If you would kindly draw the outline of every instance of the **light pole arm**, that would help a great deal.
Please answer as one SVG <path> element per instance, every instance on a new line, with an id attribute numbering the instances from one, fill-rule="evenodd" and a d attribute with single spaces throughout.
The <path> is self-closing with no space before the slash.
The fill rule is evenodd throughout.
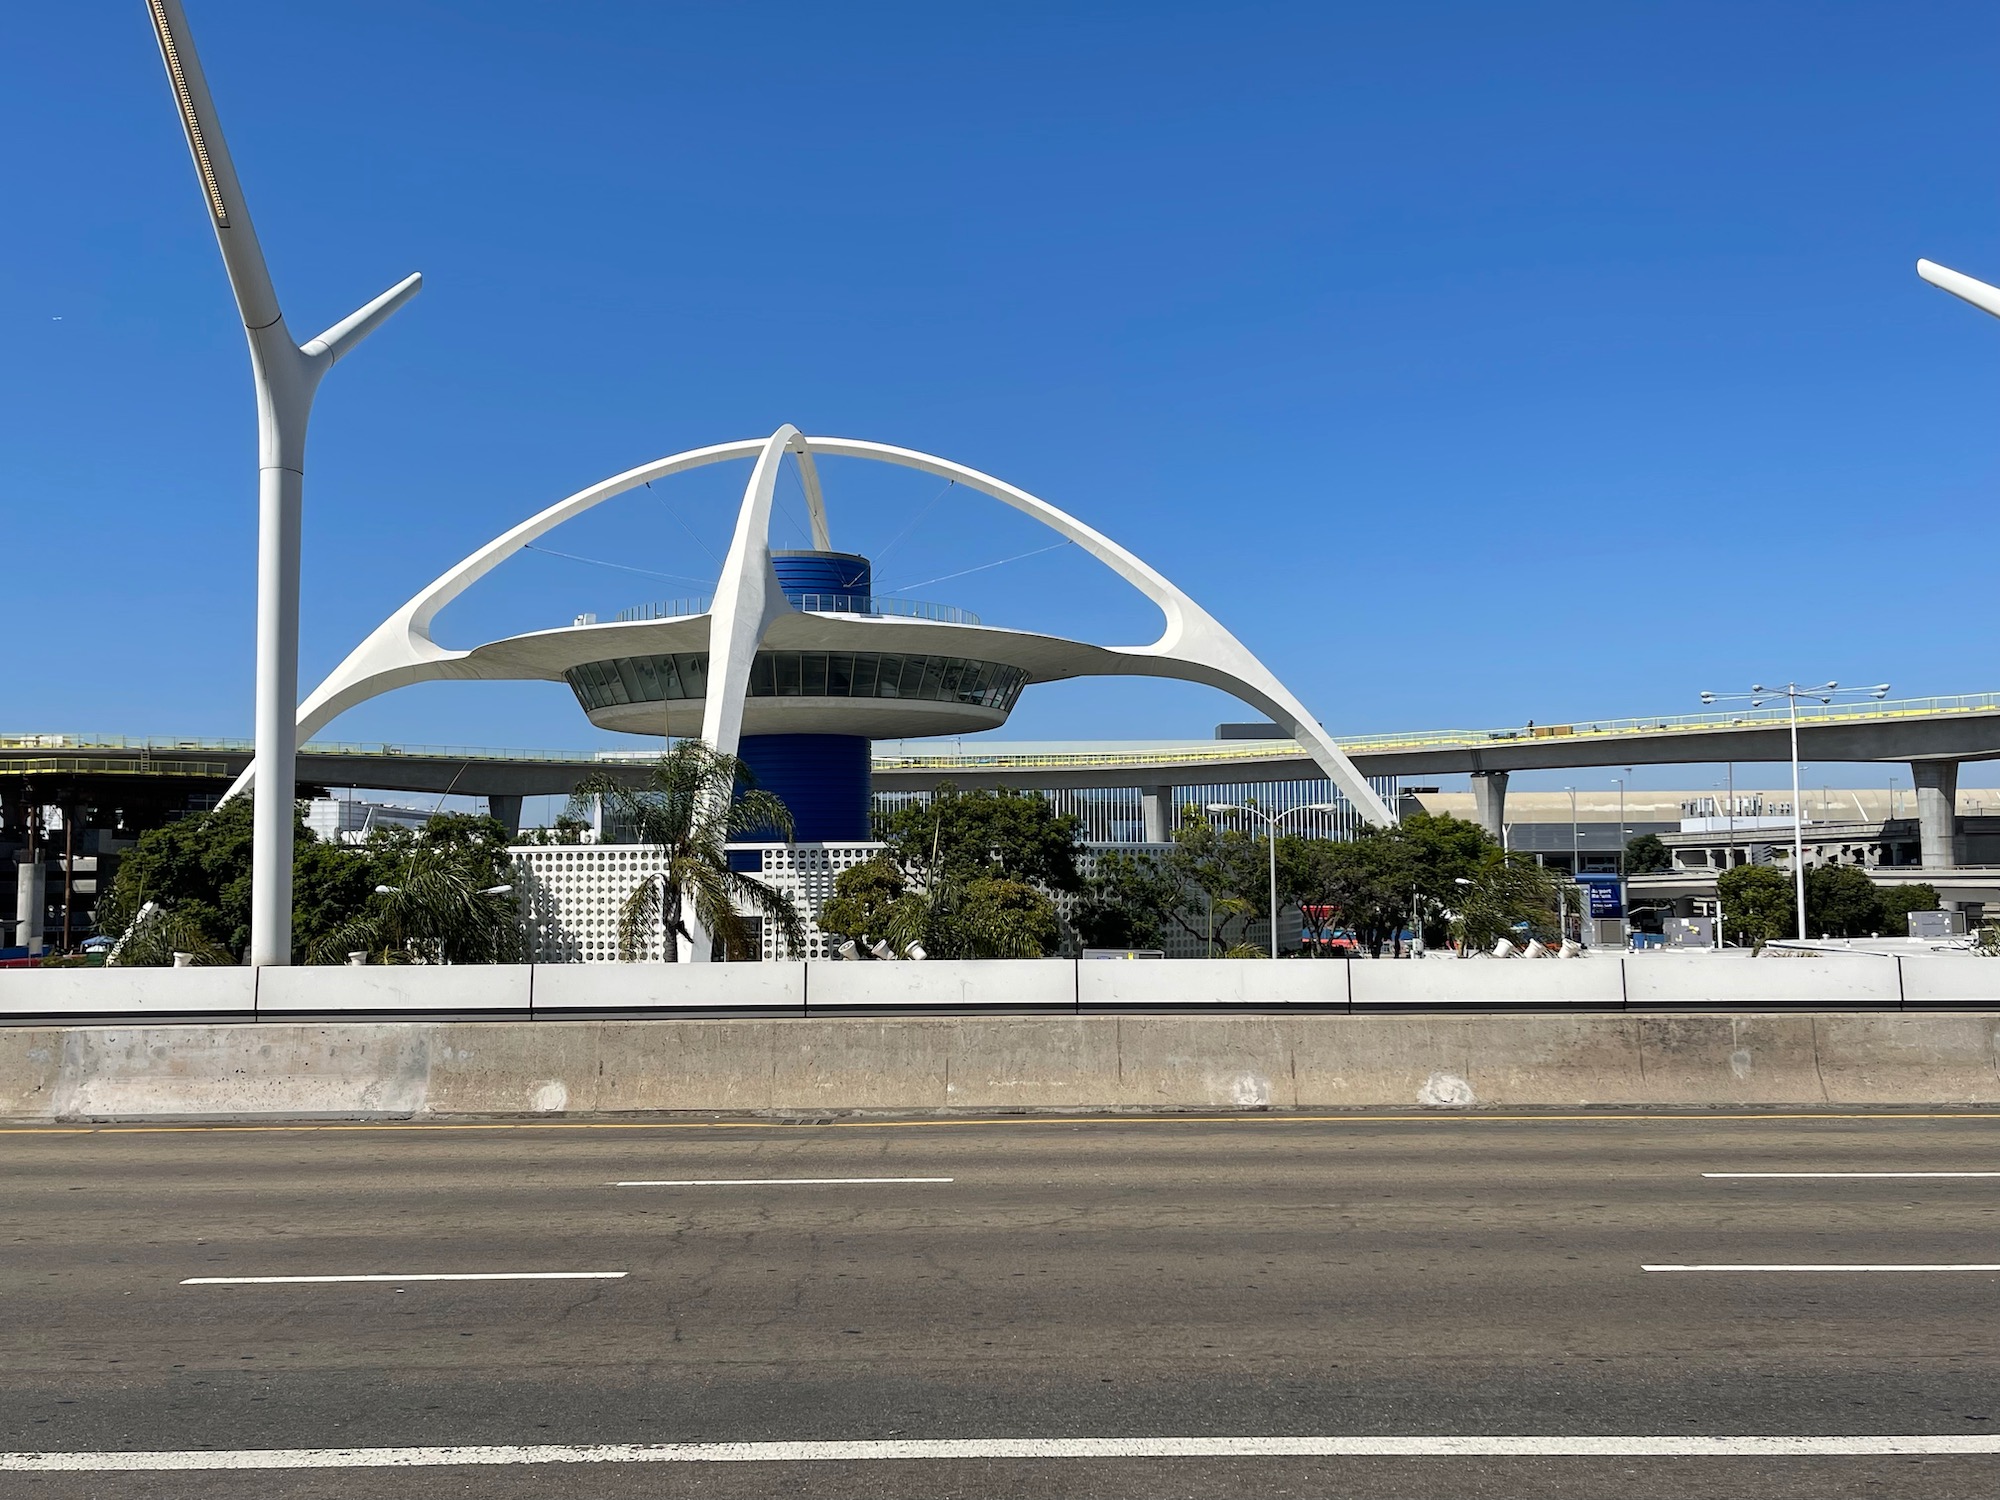
<path id="1" fill-rule="evenodd" d="M 422 273 L 414 273 L 302 346 L 300 351 L 310 359 L 332 365 L 354 349 L 422 288 Z"/>
<path id="2" fill-rule="evenodd" d="M 2000 317 L 2000 288 L 1921 258 L 1917 263 L 1917 272 L 1922 279 L 1968 302 L 1989 314 Z"/>
<path id="3" fill-rule="evenodd" d="M 180 0 L 146 0 L 231 285 L 246 329 L 254 333 L 282 321 L 280 307 L 189 31 Z"/>

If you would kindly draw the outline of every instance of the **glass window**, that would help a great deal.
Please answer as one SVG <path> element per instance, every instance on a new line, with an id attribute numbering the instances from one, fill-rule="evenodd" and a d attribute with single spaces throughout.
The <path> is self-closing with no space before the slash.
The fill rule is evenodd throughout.
<path id="1" fill-rule="evenodd" d="M 881 659 L 871 654 L 855 656 L 852 695 L 856 697 L 871 697 L 875 695 L 877 669 Z"/>
<path id="2" fill-rule="evenodd" d="M 941 701 L 943 697 L 942 686 L 942 677 L 947 664 L 947 658 L 925 658 L 920 696 L 929 701 Z"/>
<path id="3" fill-rule="evenodd" d="M 835 654 L 828 657 L 826 693 L 832 697 L 847 697 L 851 695 L 855 661 L 851 654 Z"/>
<path id="4" fill-rule="evenodd" d="M 676 653 L 675 660 L 680 679 L 683 686 L 683 696 L 690 698 L 703 698 L 706 694 L 709 659 L 706 653 Z"/>
<path id="5" fill-rule="evenodd" d="M 899 696 L 913 698 L 922 697 L 926 657 L 913 656 L 905 658 L 900 678 Z"/>
<path id="6" fill-rule="evenodd" d="M 880 672 L 877 689 L 877 696 L 884 698 L 896 698 L 900 696 L 899 680 L 903 664 L 903 657 L 888 655 L 880 658 Z"/>
<path id="7" fill-rule="evenodd" d="M 810 653 L 801 657 L 801 695 L 811 697 L 825 697 L 827 693 L 827 676 L 828 660 L 826 654 Z"/>
<path id="8" fill-rule="evenodd" d="M 774 671 L 777 696 L 798 696 L 800 691 L 801 659 L 797 653 L 775 653 L 774 658 Z"/>
<path id="9" fill-rule="evenodd" d="M 759 653 L 753 660 L 749 680 L 749 692 L 750 696 L 769 697 L 775 693 L 771 653 Z"/>

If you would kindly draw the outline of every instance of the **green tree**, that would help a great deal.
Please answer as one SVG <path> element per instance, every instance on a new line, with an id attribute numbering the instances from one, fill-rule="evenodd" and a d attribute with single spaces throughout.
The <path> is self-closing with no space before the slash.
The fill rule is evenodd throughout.
<path id="1" fill-rule="evenodd" d="M 1639 875 L 1666 871 L 1672 868 L 1671 856 L 1664 842 L 1655 834 L 1647 833 L 1630 838 L 1625 847 L 1625 870 L 1628 875 Z"/>
<path id="2" fill-rule="evenodd" d="M 1791 879 L 1783 872 L 1768 865 L 1745 864 L 1721 873 L 1716 882 L 1727 940 L 1759 946 L 1766 942 L 1795 935 L 1794 893 Z"/>
<path id="3" fill-rule="evenodd" d="M 1393 829 L 1366 828 L 1344 841 L 1311 840 L 1301 853 L 1288 886 L 1301 903 L 1332 906 L 1338 923 L 1376 958 L 1412 917 L 1418 886 L 1415 849 Z M 1285 861 L 1281 860 L 1281 877 L 1285 872 Z"/>
<path id="4" fill-rule="evenodd" d="M 146 903 L 153 903 L 148 922 L 170 915 L 184 942 L 198 935 L 202 949 L 226 953 L 232 963 L 246 949 L 249 937 L 252 798 L 246 795 L 212 811 L 196 813 L 144 833 L 121 861 L 107 898 L 100 903 L 96 915 L 100 931 L 113 936 L 126 933 Z M 119 954 L 120 964 L 170 963 L 170 949 L 154 954 L 157 943 L 139 943 L 140 933 Z M 318 841 L 300 818 L 294 825 L 295 850 L 308 849 Z"/>
<path id="5" fill-rule="evenodd" d="M 527 846 L 574 846 L 583 844 L 592 824 L 582 818 L 565 811 L 549 826 L 524 830 L 515 842 Z"/>
<path id="6" fill-rule="evenodd" d="M 1071 923 L 1085 947 L 1118 949 L 1163 947 L 1165 929 L 1188 897 L 1187 884 L 1153 851 L 1109 851 L 1098 855 Z"/>
<path id="7" fill-rule="evenodd" d="M 898 919 L 891 914 L 908 895 L 908 882 L 894 860 L 885 854 L 840 872 L 835 878 L 833 894 L 821 911 L 818 923 L 823 933 L 865 945 L 873 940 L 884 938 Z"/>
<path id="8" fill-rule="evenodd" d="M 1862 937 L 1881 934 L 1884 928 L 1881 896 L 1864 871 L 1854 866 L 1824 865 L 1806 871 L 1807 932 L 1811 936 Z"/>
<path id="9" fill-rule="evenodd" d="M 1059 813 L 1040 795 L 1007 790 L 961 792 L 948 782 L 939 784 L 930 800 L 902 807 L 885 820 L 880 831 L 898 864 L 907 869 L 918 860 L 963 883 L 985 875 L 1034 884 L 1052 892 L 1075 893 L 1084 885 L 1076 863 L 1081 850 L 1082 824 L 1074 816 Z"/>
<path id="10" fill-rule="evenodd" d="M 1085 887 L 1077 862 L 1081 849 L 1081 824 L 1038 795 L 1007 790 L 962 792 L 943 782 L 928 802 L 904 807 L 878 824 L 887 847 L 880 858 L 837 877 L 834 900 L 820 918 L 823 929 L 854 940 L 883 939 L 900 953 L 918 946 L 934 958 L 1032 958 L 1055 952 L 1061 947 L 1062 931 L 1052 892 L 1077 893 Z"/>
<path id="11" fill-rule="evenodd" d="M 1163 874 L 1181 891 L 1180 899 L 1163 915 L 1165 921 L 1218 956 L 1241 944 L 1249 923 L 1267 907 L 1267 855 L 1264 840 L 1233 827 L 1218 827 L 1196 809 L 1187 808 L 1172 836 L 1172 847 L 1159 858 Z"/>
<path id="12" fill-rule="evenodd" d="M 789 895 L 729 865 L 727 845 L 731 839 L 774 831 L 789 842 L 793 819 L 779 797 L 755 787 L 753 774 L 739 758 L 717 752 L 699 739 L 679 740 L 649 768 L 645 784 L 637 789 L 601 773 L 583 780 L 573 794 L 571 812 L 576 815 L 592 798 L 600 799 L 607 819 L 631 830 L 635 841 L 655 848 L 665 868 L 643 879 L 624 903 L 619 924 L 620 958 L 630 961 L 647 951 L 656 936 L 662 938 L 665 960 L 677 961 L 679 941 L 693 941 L 689 918 L 719 942 L 730 959 L 749 958 L 749 935 L 735 907 L 739 901 L 770 922 L 793 953 L 803 949 L 803 924 Z"/>
<path id="13" fill-rule="evenodd" d="M 423 836 L 412 840 L 406 855 L 400 847 L 367 850 L 372 862 L 390 869 L 394 882 L 373 887 L 361 912 L 321 933 L 306 951 L 309 963 L 342 964 L 352 952 L 365 952 L 372 962 L 384 964 L 435 963 L 475 964 L 519 962 L 526 956 L 517 903 L 506 881 L 500 881 L 484 847 L 461 828 L 448 828 L 434 841 Z M 499 823 L 490 821 L 493 839 L 503 847 L 506 836 Z"/>
<path id="14" fill-rule="evenodd" d="M 1524 934 L 1549 945 L 1561 942 L 1560 916 L 1570 876 L 1539 864 L 1530 856 L 1496 851 L 1468 878 L 1471 883 L 1461 887 L 1453 933 L 1469 949 L 1490 949 L 1502 938 L 1517 942 Z"/>
<path id="15" fill-rule="evenodd" d="M 418 896 L 404 893 L 399 903 L 385 903 L 375 889 L 382 885 L 404 888 L 415 873 L 425 876 L 411 890 L 443 898 L 448 891 L 477 893 L 511 881 L 504 828 L 491 818 L 447 813 L 431 817 L 420 832 L 400 827 L 379 828 L 358 846 L 321 841 L 300 819 L 294 826 L 293 952 L 313 962 L 342 962 L 347 951 L 403 952 L 395 933 L 422 937 L 454 962 L 494 961 L 519 954 L 518 908 L 511 898 L 484 896 L 473 915 L 447 907 L 428 917 L 411 906 Z M 124 860 L 98 916 L 101 931 L 128 935 L 117 956 L 120 966 L 170 963 L 173 951 L 193 953 L 197 962 L 237 962 L 248 944 L 253 801 L 246 797 L 145 833 Z M 383 909 L 387 904 L 402 908 L 392 919 Z M 143 923 L 135 919 L 152 903 Z"/>
<path id="16" fill-rule="evenodd" d="M 1905 936 L 1908 932 L 1907 916 L 1910 912 L 1936 910 L 1939 906 L 1939 894 L 1934 886 L 1924 881 L 1909 884 L 1877 887 L 1876 894 L 1880 909 L 1880 932 L 1886 936 Z"/>

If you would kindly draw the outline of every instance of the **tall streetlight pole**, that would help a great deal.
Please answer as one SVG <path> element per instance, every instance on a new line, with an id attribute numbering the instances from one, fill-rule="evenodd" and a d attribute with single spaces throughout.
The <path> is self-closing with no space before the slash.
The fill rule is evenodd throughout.
<path id="1" fill-rule="evenodd" d="M 1338 810 L 1337 804 L 1329 803 L 1306 804 L 1273 814 L 1265 812 L 1249 802 L 1239 804 L 1211 803 L 1205 809 L 1209 814 L 1249 813 L 1266 823 L 1269 851 L 1270 955 L 1275 961 L 1279 956 L 1277 879 L 1275 849 L 1278 824 L 1299 813 L 1330 813 Z"/>
<path id="2" fill-rule="evenodd" d="M 179 0 L 146 0 L 234 297 L 249 341 L 259 419 L 259 506 L 255 733 L 258 791 L 254 807 L 250 963 L 258 965 L 287 964 L 291 958 L 292 855 L 296 751 L 298 625 L 304 452 L 313 397 L 325 373 L 421 288 L 421 275 L 412 275 L 301 347 L 289 334 Z"/>
<path id="3" fill-rule="evenodd" d="M 1581 874 L 1580 863 L 1580 844 L 1578 827 L 1577 796 L 1575 787 L 1564 787 L 1569 795 L 1571 805 L 1572 843 L 1572 856 L 1571 877 L 1574 882 Z"/>
<path id="4" fill-rule="evenodd" d="M 1839 697 L 1851 694 L 1865 694 L 1878 700 L 1885 697 L 1890 688 L 1888 683 L 1842 690 L 1836 681 L 1805 688 L 1793 682 L 1781 687 L 1753 686 L 1749 694 L 1719 694 L 1704 692 L 1699 696 L 1705 705 L 1725 700 L 1748 700 L 1752 708 L 1761 708 L 1768 699 L 1782 696 L 1788 701 L 1789 714 L 1794 834 L 1793 860 L 1797 935 L 1801 942 L 1808 940 L 1803 849 L 1797 709 L 1800 698 L 1811 698 L 1830 705 Z"/>

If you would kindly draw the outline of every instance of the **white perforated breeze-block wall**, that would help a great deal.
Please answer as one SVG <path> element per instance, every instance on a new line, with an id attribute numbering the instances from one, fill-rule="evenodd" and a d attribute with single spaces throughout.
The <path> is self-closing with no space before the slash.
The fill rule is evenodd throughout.
<path id="1" fill-rule="evenodd" d="M 642 845 L 598 845 L 590 846 L 527 846 L 511 849 L 533 960 L 545 963 L 617 962 L 619 917 L 625 904 L 644 877 L 659 873 L 664 864 L 657 850 Z M 762 924 L 761 957 L 766 960 L 794 957 L 826 958 L 830 955 L 816 921 L 840 872 L 870 859 L 883 847 L 878 843 L 780 844 L 733 846 L 734 856 L 754 852 L 758 860 L 757 878 L 794 898 L 806 928 L 806 953 L 791 955 L 768 924 Z M 642 957 L 656 962 L 665 956 L 658 931 L 652 933 Z"/>

